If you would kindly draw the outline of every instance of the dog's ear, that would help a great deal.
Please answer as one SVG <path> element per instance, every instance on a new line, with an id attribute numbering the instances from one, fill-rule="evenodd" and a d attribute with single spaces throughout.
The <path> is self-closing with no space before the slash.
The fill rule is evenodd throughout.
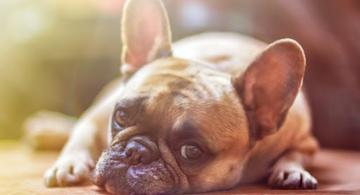
<path id="1" fill-rule="evenodd" d="M 171 46 L 171 32 L 167 13 L 161 0 L 127 0 L 127 1 L 124 7 L 122 19 L 122 42 L 123 46 L 122 51 L 122 65 L 121 69 L 122 73 L 134 72 L 142 66 L 156 59 L 164 57 L 168 57 L 172 55 Z"/>
<path id="2" fill-rule="evenodd" d="M 239 75 L 232 80 L 234 86 L 239 94 L 248 118 L 250 127 L 250 140 L 256 141 L 275 132 L 281 126 L 285 119 L 287 113 L 294 101 L 302 84 L 306 64 L 303 49 L 296 41 L 289 39 L 282 39 L 271 44 L 254 60 L 243 74 Z"/>

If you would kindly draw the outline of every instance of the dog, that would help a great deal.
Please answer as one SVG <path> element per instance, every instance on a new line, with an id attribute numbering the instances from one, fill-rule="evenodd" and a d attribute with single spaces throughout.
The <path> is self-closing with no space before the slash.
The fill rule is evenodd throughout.
<path id="1" fill-rule="evenodd" d="M 308 107 L 301 88 L 306 64 L 304 52 L 300 44 L 291 39 L 283 39 L 267 44 L 246 36 L 233 33 L 208 33 L 197 35 L 172 43 L 169 21 L 164 5 L 160 0 L 129 0 L 125 3 L 122 20 L 122 55 L 121 78 L 116 80 L 107 87 L 101 98 L 85 112 L 75 125 L 72 133 L 57 161 L 44 175 L 45 182 L 48 187 L 75 185 L 92 178 L 94 183 L 109 192 L 115 194 L 156 194 L 195 193 L 229 189 L 237 185 L 254 183 L 267 179 L 269 186 L 274 188 L 297 189 L 315 189 L 318 182 L 306 169 L 319 146 L 311 133 L 311 119 Z"/>

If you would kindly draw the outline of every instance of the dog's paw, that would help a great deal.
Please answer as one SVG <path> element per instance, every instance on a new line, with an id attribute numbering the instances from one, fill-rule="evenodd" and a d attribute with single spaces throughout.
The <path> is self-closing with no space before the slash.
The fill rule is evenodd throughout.
<path id="1" fill-rule="evenodd" d="M 89 154 L 85 152 L 78 152 L 76 153 L 68 154 L 61 156 L 51 168 L 46 171 L 44 175 L 45 185 L 48 187 L 64 186 L 68 186 L 78 184 L 87 180 L 90 176 L 91 171 L 94 167 L 94 162 Z"/>
<path id="2" fill-rule="evenodd" d="M 317 180 L 308 172 L 301 167 L 293 166 L 294 167 L 288 166 L 286 167 L 279 167 L 274 169 L 270 176 L 268 180 L 268 184 L 272 187 L 274 188 L 287 189 L 316 189 L 317 185 Z"/>

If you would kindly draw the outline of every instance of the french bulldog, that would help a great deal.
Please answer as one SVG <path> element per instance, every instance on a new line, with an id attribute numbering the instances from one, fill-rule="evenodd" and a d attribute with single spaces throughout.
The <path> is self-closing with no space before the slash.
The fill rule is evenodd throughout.
<path id="1" fill-rule="evenodd" d="M 75 185 L 91 178 L 95 184 L 114 194 L 156 194 L 197 193 L 228 189 L 238 185 L 258 182 L 267 178 L 269 187 L 291 189 L 315 189 L 318 181 L 306 169 L 318 148 L 318 144 L 310 132 L 311 120 L 307 104 L 301 89 L 306 63 L 303 49 L 295 40 L 283 39 L 267 44 L 249 37 L 233 33 L 207 33 L 189 37 L 172 44 L 171 33 L 167 14 L 161 0 L 128 0 L 124 6 L 121 35 L 123 44 L 122 55 L 121 78 L 115 81 L 108 86 L 100 99 L 84 113 L 74 126 L 72 134 L 55 164 L 45 174 L 44 179 L 47 187 Z"/>

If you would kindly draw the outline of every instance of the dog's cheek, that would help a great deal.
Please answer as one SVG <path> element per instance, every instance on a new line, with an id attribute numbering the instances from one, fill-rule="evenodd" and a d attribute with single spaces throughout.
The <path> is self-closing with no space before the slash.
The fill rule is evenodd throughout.
<path id="1" fill-rule="evenodd" d="M 176 190 L 176 186 L 173 178 L 171 174 L 167 168 L 162 160 L 158 160 L 146 165 L 133 166 L 129 168 L 127 174 L 127 178 L 128 184 L 136 194 L 173 194 Z"/>

